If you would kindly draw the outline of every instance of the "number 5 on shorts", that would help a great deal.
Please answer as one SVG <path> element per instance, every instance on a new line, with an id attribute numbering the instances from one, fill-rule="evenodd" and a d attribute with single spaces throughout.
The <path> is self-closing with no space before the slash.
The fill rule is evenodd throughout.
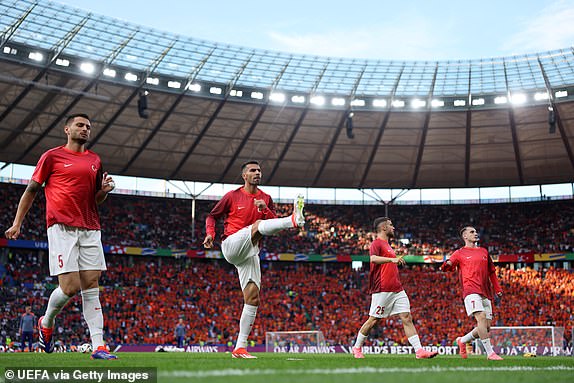
<path id="1" fill-rule="evenodd" d="M 62 254 L 58 255 L 58 264 L 59 268 L 62 268 L 63 267 L 63 263 Z"/>

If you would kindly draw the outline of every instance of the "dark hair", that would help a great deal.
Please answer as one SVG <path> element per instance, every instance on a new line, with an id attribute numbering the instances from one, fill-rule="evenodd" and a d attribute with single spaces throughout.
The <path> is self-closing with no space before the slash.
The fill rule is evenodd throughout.
<path id="1" fill-rule="evenodd" d="M 244 172 L 247 166 L 252 164 L 260 166 L 258 165 L 260 165 L 258 161 L 254 160 L 250 160 L 252 161 L 248 161 L 242 164 L 241 169 L 241 173 L 245 173 Z"/>
<path id="2" fill-rule="evenodd" d="M 69 125 L 76 117 L 80 117 L 90 120 L 89 116 L 87 114 L 83 113 L 76 113 L 68 116 L 67 117 L 65 123 L 65 125 Z"/>
<path id="3" fill-rule="evenodd" d="M 469 228 L 474 226 L 468 225 L 463 226 L 460 230 L 459 228 L 459 234 L 461 238 L 463 237 L 463 233 Z"/>
<path id="4" fill-rule="evenodd" d="M 387 221 L 390 221 L 390 218 L 388 217 L 379 217 L 375 219 L 373 224 L 373 228 L 375 232 L 378 232 L 378 229 L 379 225 Z"/>

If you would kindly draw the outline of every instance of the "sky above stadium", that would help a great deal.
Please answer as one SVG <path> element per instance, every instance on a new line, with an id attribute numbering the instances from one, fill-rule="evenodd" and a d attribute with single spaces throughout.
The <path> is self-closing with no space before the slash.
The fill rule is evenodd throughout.
<path id="1" fill-rule="evenodd" d="M 195 38 L 247 47 L 287 52 L 337 57 L 422 60 L 472 59 L 538 52 L 569 47 L 574 43 L 574 0 L 487 0 L 477 1 L 427 0 L 393 1 L 379 0 L 350 2 L 338 0 L 322 1 L 297 0 L 285 1 L 253 0 L 242 1 L 232 0 L 164 0 L 157 2 L 134 0 L 56 0 L 64 4 L 160 30 Z"/>

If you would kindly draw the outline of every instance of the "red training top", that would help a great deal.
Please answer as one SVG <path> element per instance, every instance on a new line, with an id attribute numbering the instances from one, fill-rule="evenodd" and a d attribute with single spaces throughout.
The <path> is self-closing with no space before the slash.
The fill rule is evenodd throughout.
<path id="1" fill-rule="evenodd" d="M 399 292 L 403 290 L 399 277 L 397 264 L 391 263 L 377 264 L 372 262 L 370 263 L 369 284 L 368 293 L 372 294 L 380 292 Z M 372 243 L 370 247 L 370 256 L 374 255 L 389 258 L 397 258 L 394 251 L 387 241 L 377 238 Z"/>
<path id="2" fill-rule="evenodd" d="M 245 191 L 243 187 L 241 187 L 225 194 L 221 200 L 217 203 L 208 215 L 206 219 L 206 234 L 215 238 L 215 223 L 219 218 L 224 217 L 224 234 L 221 239 L 222 241 L 229 236 L 261 219 L 265 219 L 276 218 L 275 209 L 272 199 L 269 195 L 258 189 L 255 194 L 251 194 Z M 255 199 L 264 201 L 268 207 L 264 210 L 260 212 L 254 203 Z"/>
<path id="3" fill-rule="evenodd" d="M 45 186 L 47 228 L 57 223 L 69 226 L 93 230 L 100 230 L 100 222 L 95 199 L 96 192 L 100 189 L 103 175 L 100 158 L 97 154 L 87 150 L 81 153 L 75 152 L 61 146 L 46 151 L 40 158 L 31 179 Z"/>
<path id="4" fill-rule="evenodd" d="M 451 263 L 452 267 L 458 267 L 459 271 L 459 277 L 461 281 L 463 290 L 463 298 L 471 294 L 478 294 L 493 300 L 493 292 L 498 293 L 502 291 L 497 279 L 494 263 L 488 254 L 487 249 L 480 247 L 472 248 L 468 247 L 464 247 L 454 252 L 448 261 Z"/>

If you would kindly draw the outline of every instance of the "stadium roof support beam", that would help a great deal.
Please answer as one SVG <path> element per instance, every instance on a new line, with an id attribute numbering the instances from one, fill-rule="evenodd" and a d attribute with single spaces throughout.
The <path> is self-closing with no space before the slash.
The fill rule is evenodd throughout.
<path id="1" fill-rule="evenodd" d="M 235 159 L 238 157 L 246 143 L 249 138 L 253 132 L 267 108 L 269 104 L 267 102 L 260 110 L 251 125 L 240 144 L 236 150 L 233 156 L 220 176 L 219 181 L 217 182 L 221 182 L 229 171 L 234 163 Z M 285 72 L 291 60 L 289 60 L 274 80 L 272 84 L 271 90 L 275 89 L 281 78 Z"/>
<path id="2" fill-rule="evenodd" d="M 48 91 L 42 98 L 25 116 L 14 130 L 14 134 L 11 135 L 3 142 L 2 147 L 8 146 L 20 133 L 25 131 L 26 127 L 40 115 L 42 115 L 45 109 L 51 105 L 58 93 L 57 91 Z M 64 88 L 72 78 L 70 77 L 61 77 L 56 84 L 57 87 Z M 17 163 L 29 151 L 25 150 L 18 158 L 15 162 Z M 43 132 L 37 140 L 44 138 Z"/>
<path id="3" fill-rule="evenodd" d="M 438 70 L 438 63 L 435 67 L 435 69 L 430 89 L 427 98 L 427 109 L 425 117 L 425 121 L 423 127 L 422 135 L 418 150 L 417 158 L 411 184 L 411 188 L 414 188 L 416 185 L 419 172 L 422 161 L 428 129 L 430 122 L 431 114 L 432 98 L 436 81 Z"/>
<path id="4" fill-rule="evenodd" d="M 88 149 L 94 146 L 99 140 L 115 122 L 117 119 L 123 112 L 130 103 L 145 85 L 147 78 L 147 74 L 146 76 L 142 76 L 142 78 L 138 85 L 130 95 L 112 117 L 108 121 L 104 127 L 93 140 L 88 143 Z M 145 72 L 146 74 L 154 71 L 177 42 L 177 40 L 173 40 L 169 46 L 164 49 L 160 55 L 150 64 Z"/>
<path id="5" fill-rule="evenodd" d="M 520 151 L 514 114 L 514 111 L 510 102 L 508 110 L 509 120 L 510 125 L 516 164 L 519 180 L 520 185 L 524 185 L 524 179 Z M 511 94 L 508 83 L 507 70 L 506 61 L 503 60 L 504 68 L 504 74 L 507 92 L 507 96 L 510 101 L 511 98 Z"/>
<path id="6" fill-rule="evenodd" d="M 16 20 L 6 29 L 0 38 L 0 50 L 3 48 L 19 27 L 30 14 L 33 10 L 38 4 L 34 3 Z"/>
<path id="7" fill-rule="evenodd" d="M 465 179 L 464 183 L 465 187 L 469 187 L 470 177 L 470 171 L 471 149 L 471 134 L 472 114 L 470 109 L 471 101 L 470 93 L 471 85 L 472 71 L 472 67 L 473 66 L 469 65 L 468 82 L 468 88 L 469 92 L 468 99 L 469 104 L 466 113 L 466 130 L 465 153 Z"/>
<path id="8" fill-rule="evenodd" d="M 366 65 L 365 64 L 355 80 L 353 88 L 350 94 L 350 98 L 349 107 L 347 107 L 337 127 L 337 129 L 329 146 L 326 153 L 324 158 L 312 184 L 312 186 L 316 186 L 316 185 L 319 180 L 330 157 L 343 127 L 344 126 L 349 114 L 353 110 L 351 105 L 357 89 L 364 74 L 366 69 Z M 318 85 L 318 82 L 315 84 Z"/>
<path id="9" fill-rule="evenodd" d="M 559 131 L 566 151 L 569 158 L 572 169 L 574 169 L 574 154 L 571 147 L 565 130 L 563 124 L 559 111 L 554 101 L 553 90 L 551 86 L 550 82 L 544 69 L 540 59 L 538 57 L 538 62 L 544 79 L 548 94 L 550 106 L 551 106 L 555 114 L 556 118 L 556 122 Z"/>
<path id="10" fill-rule="evenodd" d="M 142 153 L 162 127 L 183 99 L 187 92 L 190 86 L 213 53 L 215 49 L 212 49 L 202 60 L 198 66 L 190 74 L 183 89 L 179 94 L 176 99 L 164 114 L 160 120 L 153 129 L 152 131 L 142 144 L 141 144 L 136 152 L 120 172 L 125 173 Z"/>
<path id="11" fill-rule="evenodd" d="M 305 107 L 299 116 L 296 123 L 294 128 L 290 134 L 286 144 L 283 148 L 280 154 L 267 178 L 267 182 L 271 184 L 271 182 L 283 160 L 294 140 L 294 139 L 303 123 L 309 110 L 310 101 L 310 97 L 306 100 Z M 276 86 L 286 70 L 289 66 L 291 62 L 291 58 L 286 64 L 280 74 L 275 80 L 272 87 L 276 87 Z M 312 92 L 314 92 L 317 88 L 321 78 L 322 78 L 327 68 L 327 65 L 324 65 L 318 79 L 315 83 Z"/>
<path id="12" fill-rule="evenodd" d="M 55 46 L 50 49 L 54 53 L 50 60 L 34 78 L 32 83 L 25 88 L 6 109 L 0 116 L 0 122 L 4 120 L 28 94 L 34 87 L 34 84 L 43 78 L 59 56 L 77 34 L 83 27 L 91 17 L 91 14 L 89 14 L 62 38 Z M 5 147 L 11 143 L 22 131 L 13 131 L 3 143 L 1 147 Z"/>
<path id="13" fill-rule="evenodd" d="M 241 142 L 235 151 L 233 155 L 223 171 L 220 175 L 216 182 L 217 183 L 221 183 L 224 179 L 226 175 L 230 170 L 253 132 L 258 123 L 268 107 L 268 103 L 265 103 L 260 109 L 256 116 L 252 122 L 249 129 L 245 134 Z"/>
<path id="14" fill-rule="evenodd" d="M 15 162 L 22 160 L 28 153 L 46 137 L 77 104 L 87 92 L 89 92 L 93 86 L 97 84 L 103 75 L 102 71 L 81 91 L 83 92 L 78 94 L 41 134 L 22 152 Z M 112 63 L 119 54 L 135 36 L 136 32 L 134 32 L 115 49 L 101 62 L 104 66 L 107 64 Z"/>
<path id="15" fill-rule="evenodd" d="M 405 66 L 403 65 L 395 82 L 392 89 L 390 94 L 390 98 L 386 108 L 385 115 L 384 119 L 379 128 L 373 147 L 369 156 L 369 158 L 359 185 L 358 188 L 363 188 L 365 184 L 367 178 L 382 138 L 390 117 L 392 103 L 402 76 Z"/>
<path id="16" fill-rule="evenodd" d="M 181 160 L 173 172 L 170 174 L 169 179 L 174 179 L 174 178 L 184 165 L 193 152 L 217 118 L 227 101 L 230 95 L 230 93 L 234 85 L 235 85 L 254 55 L 253 52 L 245 61 L 241 67 L 236 73 L 234 77 L 229 82 L 224 96 L 198 135 L 195 140 Z"/>
<path id="17" fill-rule="evenodd" d="M 465 187 L 469 187 L 470 175 L 470 168 L 471 146 L 471 132 L 472 114 L 469 108 L 466 112 L 466 131 L 465 154 L 465 179 L 464 183 Z"/>
<path id="18" fill-rule="evenodd" d="M 272 180 L 275 174 L 283 160 L 289 149 L 307 114 L 309 110 L 308 105 L 303 110 L 296 122 L 295 126 L 290 135 L 286 144 L 283 148 L 277 160 L 270 173 L 269 177 L 267 177 L 267 183 L 271 183 Z"/>

